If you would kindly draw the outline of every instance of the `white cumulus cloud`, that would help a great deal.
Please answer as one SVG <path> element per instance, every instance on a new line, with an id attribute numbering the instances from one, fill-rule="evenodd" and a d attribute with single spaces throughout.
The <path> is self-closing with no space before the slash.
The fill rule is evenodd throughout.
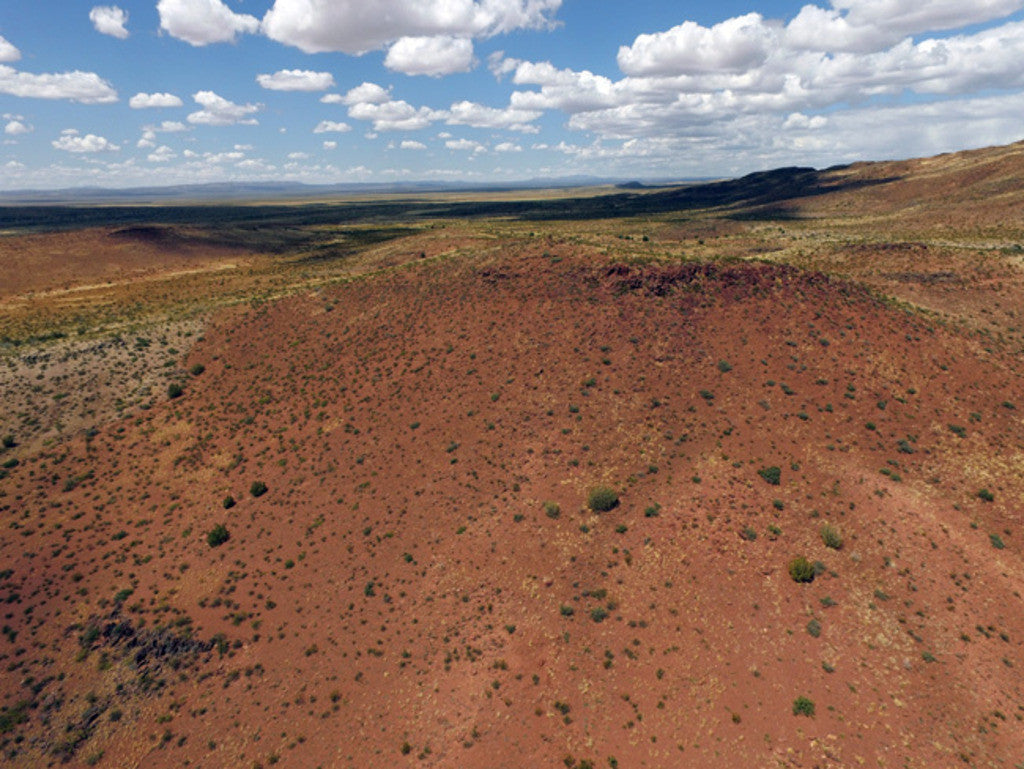
<path id="1" fill-rule="evenodd" d="M 129 35 L 126 25 L 129 17 L 127 12 L 116 6 L 95 6 L 90 11 L 89 18 L 97 32 L 120 39 L 127 39 Z"/>
<path id="2" fill-rule="evenodd" d="M 159 163 L 168 162 L 177 157 L 177 154 L 166 145 L 162 145 L 147 156 L 147 160 L 150 162 Z"/>
<path id="3" fill-rule="evenodd" d="M 716 72 L 741 72 L 760 65 L 766 60 L 776 37 L 773 29 L 758 13 L 751 13 L 743 16 L 729 19 L 709 28 L 687 21 L 665 32 L 639 35 L 632 45 L 621 47 L 618 54 L 618 63 L 623 72 L 630 75 L 671 75 Z"/>
<path id="4" fill-rule="evenodd" d="M 169 93 L 155 93 L 149 94 L 140 92 L 129 99 L 129 106 L 134 109 L 182 107 L 184 102 L 177 96 Z"/>
<path id="5" fill-rule="evenodd" d="M 549 27 L 563 0 L 416 0 L 376 0 L 370 3 L 363 0 L 276 0 L 262 20 L 262 30 L 270 38 L 310 53 L 334 51 L 357 55 L 380 48 L 403 37 L 486 37 L 521 29 Z"/>
<path id="6" fill-rule="evenodd" d="M 389 69 L 409 75 L 424 75 L 436 77 L 461 72 L 468 72 L 474 67 L 473 43 L 468 37 L 437 36 L 433 37 L 402 37 L 390 47 L 383 63 Z"/>
<path id="7" fill-rule="evenodd" d="M 381 104 L 391 101 L 390 91 L 377 84 L 369 82 L 365 82 L 351 89 L 342 96 L 330 95 L 324 97 L 320 100 L 327 103 L 339 103 L 348 105 L 363 104 Z"/>
<path id="8" fill-rule="evenodd" d="M 120 147 L 110 142 L 104 137 L 95 135 L 90 133 L 82 136 L 74 129 L 64 130 L 60 138 L 51 142 L 52 146 L 57 149 L 73 153 L 94 153 L 108 151 L 118 151 Z"/>
<path id="9" fill-rule="evenodd" d="M 261 105 L 251 104 L 238 105 L 211 91 L 199 91 L 192 97 L 203 109 L 188 115 L 187 121 L 197 125 L 224 126 L 239 124 L 244 125 L 257 125 L 258 121 L 251 116 L 261 109 Z"/>
<path id="10" fill-rule="evenodd" d="M 397 100 L 381 103 L 356 103 L 349 107 L 348 115 L 356 120 L 372 121 L 374 131 L 403 130 L 418 130 L 428 126 L 435 121 L 443 119 L 446 113 L 425 107 L 415 107 L 402 100 Z"/>
<path id="11" fill-rule="evenodd" d="M 833 0 L 829 9 L 807 4 L 787 26 L 787 43 L 795 48 L 819 51 L 875 52 L 890 47 L 906 37 L 922 33 L 954 29 L 1005 17 L 1024 7 L 1022 0 L 930 0 L 924 3 L 917 0 Z"/>
<path id="12" fill-rule="evenodd" d="M 423 150 L 427 149 L 426 145 L 418 141 L 410 140 L 403 140 L 400 144 L 400 148 L 404 150 Z"/>
<path id="13" fill-rule="evenodd" d="M 472 127 L 483 128 L 506 129 L 534 133 L 539 129 L 529 124 L 541 116 L 542 111 L 511 108 L 499 109 L 489 107 L 468 101 L 462 101 L 451 105 L 446 118 L 446 123 L 450 125 L 467 125 Z"/>
<path id="14" fill-rule="evenodd" d="M 222 0 L 159 0 L 157 7 L 160 19 L 160 27 L 170 35 L 197 47 L 220 42 L 234 42 L 239 34 L 259 32 L 260 21 L 252 16 L 233 12 Z"/>
<path id="15" fill-rule="evenodd" d="M 331 132 L 347 132 L 351 130 L 351 127 L 347 124 L 343 122 L 337 122 L 325 120 L 318 123 L 316 127 L 313 129 L 313 133 L 316 134 Z"/>
<path id="16" fill-rule="evenodd" d="M 0 36 L 0 62 L 11 62 L 19 60 L 21 58 L 21 54 L 18 48 L 13 45 L 2 36 Z"/>
<path id="17" fill-rule="evenodd" d="M 256 79 L 260 86 L 266 89 L 282 91 L 302 91 L 307 92 L 324 90 L 334 86 L 334 78 L 330 73 L 294 69 L 296 70 L 281 70 L 272 74 L 259 74 Z"/>
<path id="18" fill-rule="evenodd" d="M 457 151 L 467 151 L 476 154 L 486 152 L 486 147 L 478 141 L 464 139 L 453 139 L 445 142 L 446 148 Z"/>
<path id="19" fill-rule="evenodd" d="M 26 134 L 33 131 L 33 127 L 25 123 L 20 119 L 11 119 L 5 126 L 4 133 L 10 136 L 14 136 Z"/>
<path id="20" fill-rule="evenodd" d="M 101 104 L 117 102 L 117 93 L 111 85 L 94 73 L 77 71 L 58 73 L 35 74 L 18 71 L 8 66 L 0 65 L 0 92 L 21 97 L 52 99 L 65 99 L 85 104 Z"/>

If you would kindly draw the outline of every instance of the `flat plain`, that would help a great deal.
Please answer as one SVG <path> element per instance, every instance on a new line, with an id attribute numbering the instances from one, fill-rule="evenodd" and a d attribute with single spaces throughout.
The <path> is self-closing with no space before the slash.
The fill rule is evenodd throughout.
<path id="1" fill-rule="evenodd" d="M 4 765 L 394 767 L 1024 767 L 1024 382 L 1024 144 L 917 160 L 771 172 L 687 187 L 187 206 L 0 208 L 0 476 L 0 744 Z"/>

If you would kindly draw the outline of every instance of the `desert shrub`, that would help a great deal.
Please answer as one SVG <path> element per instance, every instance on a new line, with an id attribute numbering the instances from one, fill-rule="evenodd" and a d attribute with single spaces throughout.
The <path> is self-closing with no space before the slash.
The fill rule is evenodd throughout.
<path id="1" fill-rule="evenodd" d="M 177 383 L 172 383 L 168 385 L 167 393 L 169 399 L 175 399 L 179 397 L 183 394 L 183 388 Z"/>
<path id="2" fill-rule="evenodd" d="M 820 621 L 816 619 L 811 619 L 806 626 L 807 633 L 814 638 L 820 637 L 822 628 Z"/>
<path id="3" fill-rule="evenodd" d="M 265 494 L 268 489 L 265 483 L 261 481 L 253 481 L 250 487 L 250 494 L 254 497 L 259 497 Z"/>
<path id="4" fill-rule="evenodd" d="M 788 571 L 791 577 L 795 582 L 802 583 L 807 583 L 812 582 L 815 576 L 815 570 L 814 565 L 803 556 L 799 556 L 794 558 L 789 562 Z"/>
<path id="5" fill-rule="evenodd" d="M 598 606 L 590 611 L 590 617 L 594 622 L 599 623 L 605 620 L 608 616 L 608 612 L 603 606 Z"/>
<path id="6" fill-rule="evenodd" d="M 3 436 L 2 440 L 2 444 L 5 449 L 12 448 L 16 446 L 16 441 L 14 436 L 10 434 Z"/>
<path id="7" fill-rule="evenodd" d="M 815 714 L 815 706 L 813 701 L 806 697 L 800 696 L 793 701 L 792 711 L 794 715 L 801 715 L 809 717 L 813 717 Z"/>
<path id="8" fill-rule="evenodd" d="M 236 501 L 232 495 L 228 494 L 222 502 L 223 509 L 230 509 L 236 505 Z"/>
<path id="9" fill-rule="evenodd" d="M 732 370 L 732 366 L 729 362 L 724 360 L 720 360 L 717 365 L 720 372 L 726 373 Z"/>
<path id="10" fill-rule="evenodd" d="M 198 376 L 205 372 L 205 366 L 200 363 L 196 363 L 190 368 L 190 372 L 192 376 Z"/>
<path id="11" fill-rule="evenodd" d="M 226 542 L 231 537 L 225 525 L 221 524 L 217 524 L 209 531 L 206 538 L 209 546 L 212 547 L 216 547 Z"/>
<path id="12" fill-rule="evenodd" d="M 781 469 L 777 466 L 772 466 L 760 469 L 758 473 L 765 481 L 771 485 L 779 485 L 781 478 Z"/>
<path id="13" fill-rule="evenodd" d="M 574 608 L 568 605 L 562 604 L 560 607 L 560 614 L 566 617 L 573 616 L 574 612 Z"/>
<path id="14" fill-rule="evenodd" d="M 993 534 L 995 533 L 989 535 L 990 541 L 993 547 L 1000 550 L 1005 548 L 1005 545 L 1001 538 L 999 534 Z"/>
<path id="15" fill-rule="evenodd" d="M 843 538 L 839 530 L 830 524 L 825 524 L 821 529 L 821 536 L 824 544 L 831 549 L 839 550 L 843 544 Z"/>
<path id="16" fill-rule="evenodd" d="M 543 502 L 543 509 L 548 518 L 557 519 L 560 515 L 561 511 L 560 507 L 556 502 L 550 501 Z"/>
<path id="17" fill-rule="evenodd" d="M 994 502 L 994 497 L 993 493 L 986 488 L 981 488 L 977 493 L 978 498 L 986 502 Z"/>
<path id="18" fill-rule="evenodd" d="M 618 505 L 619 501 L 618 493 L 610 487 L 604 486 L 598 486 L 590 490 L 588 497 L 588 507 L 595 512 L 606 512 L 612 510 Z"/>
<path id="19" fill-rule="evenodd" d="M 749 526 L 747 526 L 742 530 L 740 535 L 742 539 L 746 540 L 751 542 L 756 540 L 758 536 L 756 530 Z"/>
<path id="20" fill-rule="evenodd" d="M 648 518 L 654 517 L 658 517 L 660 514 L 660 504 L 656 503 L 649 506 L 644 510 L 644 516 Z"/>

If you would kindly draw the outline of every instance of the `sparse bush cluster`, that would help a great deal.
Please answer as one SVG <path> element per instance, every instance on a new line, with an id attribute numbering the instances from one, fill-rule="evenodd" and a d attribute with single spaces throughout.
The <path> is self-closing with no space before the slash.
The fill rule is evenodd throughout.
<path id="1" fill-rule="evenodd" d="M 824 544 L 829 548 L 837 550 L 841 549 L 844 541 L 842 536 L 838 529 L 830 524 L 825 524 L 821 529 L 821 536 Z"/>
<path id="2" fill-rule="evenodd" d="M 800 696 L 795 699 L 792 708 L 793 715 L 800 715 L 809 717 L 813 717 L 815 714 L 815 705 L 813 701 L 804 696 Z"/>
<path id="3" fill-rule="evenodd" d="M 609 486 L 597 486 L 590 490 L 588 497 L 588 506 L 592 511 L 599 512 L 606 512 L 615 508 L 619 503 L 619 497 L 617 492 Z"/>
<path id="4" fill-rule="evenodd" d="M 788 571 L 791 577 L 795 582 L 802 583 L 807 583 L 812 582 L 815 576 L 815 570 L 814 565 L 803 556 L 797 556 L 790 561 L 788 567 Z"/>
<path id="5" fill-rule="evenodd" d="M 209 531 L 206 538 L 207 542 L 210 547 L 217 547 L 227 542 L 230 537 L 229 531 L 224 524 L 217 524 Z"/>

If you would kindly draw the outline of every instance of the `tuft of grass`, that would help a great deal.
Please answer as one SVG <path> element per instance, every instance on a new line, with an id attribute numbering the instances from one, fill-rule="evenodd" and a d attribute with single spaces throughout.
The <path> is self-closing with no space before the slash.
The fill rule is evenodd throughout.
<path id="1" fill-rule="evenodd" d="M 788 571 L 791 577 L 795 582 L 802 583 L 807 583 L 812 582 L 815 576 L 815 566 L 803 556 L 797 556 L 790 561 L 788 565 Z"/>
<path id="2" fill-rule="evenodd" d="M 831 549 L 838 550 L 842 548 L 844 540 L 839 530 L 830 524 L 825 524 L 821 529 L 821 536 L 824 544 Z"/>
<path id="3" fill-rule="evenodd" d="M 793 715 L 800 715 L 810 717 L 814 717 L 815 713 L 815 705 L 813 701 L 808 698 L 803 696 L 799 696 L 794 700 L 792 708 Z"/>
<path id="4" fill-rule="evenodd" d="M 599 512 L 606 512 L 615 508 L 619 503 L 619 497 L 617 492 L 609 486 L 597 486 L 590 490 L 587 502 L 588 506 L 592 511 Z"/>

